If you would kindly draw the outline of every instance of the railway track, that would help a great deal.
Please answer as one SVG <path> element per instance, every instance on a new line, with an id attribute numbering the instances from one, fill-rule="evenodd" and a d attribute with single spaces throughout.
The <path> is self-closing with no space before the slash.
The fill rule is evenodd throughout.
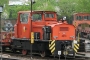
<path id="1" fill-rule="evenodd" d="M 79 39 L 82 40 L 88 40 L 89 42 L 90 39 L 85 38 L 81 38 L 81 36 Z M 77 39 L 79 38 L 77 36 L 76 39 Z"/>
<path id="2" fill-rule="evenodd" d="M 9 60 L 11 60 L 9 59 L 15 60 L 15 59 L 18 60 L 30 60 L 30 55 L 27 55 L 23 56 L 25 55 L 14 53 L 16 54 L 11 53 L 3 52 L 3 54 L 7 54 L 11 56 L 7 58 L 3 58 L 3 60 L 6 60 L 4 59 Z M 55 57 L 50 56 L 43 58 L 42 59 L 39 55 L 35 54 L 31 57 L 33 57 L 33 60 L 59 60 L 58 58 L 53 58 Z M 74 59 L 69 59 L 71 58 L 67 59 L 66 60 L 85 60 L 85 58 L 83 57 L 81 58 L 77 57 Z M 80 38 L 80 40 L 85 40 L 84 44 L 85 43 L 88 42 L 89 44 L 90 40 L 85 38 Z M 61 58 L 60 60 L 64 60 L 66 59 L 65 58 Z M 13 58 L 14 58 L 14 59 L 13 59 Z"/>
<path id="3" fill-rule="evenodd" d="M 5 54 L 10 57 L 6 58 L 6 59 L 10 58 L 8 59 L 13 59 L 16 60 L 14 59 L 19 60 L 30 60 L 30 55 L 27 55 L 23 56 L 25 55 L 14 53 L 16 54 L 12 53 L 4 52 L 2 53 Z M 59 58 L 57 57 L 54 58 L 53 56 L 47 56 L 43 58 L 42 58 L 38 55 L 37 54 L 33 54 L 32 59 L 33 60 L 59 60 Z M 75 57 L 77 58 L 72 59 L 74 58 L 66 58 L 66 60 L 85 60 L 85 58 L 84 57 L 80 58 L 81 57 Z M 60 58 L 60 60 L 65 60 L 65 58 Z"/>
<path id="4" fill-rule="evenodd" d="M 31 58 L 31 56 L 29 55 L 25 55 L 14 53 L 16 54 L 12 53 L 8 53 L 4 52 L 3 54 L 6 54 L 11 55 L 7 58 L 17 58 L 19 60 L 30 60 Z M 37 54 L 33 54 L 32 57 L 33 60 L 54 60 L 52 56 L 49 56 L 42 58 Z M 57 60 L 57 58 L 54 59 Z"/>
<path id="5" fill-rule="evenodd" d="M 80 40 L 85 40 L 90 41 L 90 39 L 84 38 L 80 38 Z"/>

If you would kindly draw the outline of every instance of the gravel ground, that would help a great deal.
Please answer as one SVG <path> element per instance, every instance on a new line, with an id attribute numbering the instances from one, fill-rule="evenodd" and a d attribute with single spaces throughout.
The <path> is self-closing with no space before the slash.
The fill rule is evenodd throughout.
<path id="1" fill-rule="evenodd" d="M 8 54 L 2 54 L 2 57 L 5 58 L 11 58 L 21 60 L 60 60 L 56 58 L 54 59 L 53 57 L 51 58 L 52 57 L 48 58 L 50 57 L 40 58 L 40 56 L 33 56 L 33 59 L 30 59 L 30 56 L 20 56 L 17 54 L 18 55 Z M 75 59 L 65 59 L 68 60 L 90 60 L 90 59 L 77 58 Z M 64 59 L 59 59 L 62 60 L 66 60 Z M 0 56 L 1 58 L 1 54 L 0 52 Z"/>
<path id="2" fill-rule="evenodd" d="M 18 60 L 54 60 L 54 59 L 51 58 L 41 58 L 38 56 L 37 57 L 35 56 L 35 57 L 33 57 L 33 59 L 30 59 L 30 56 L 19 56 L 19 55 L 12 55 L 12 54 L 9 55 L 9 54 L 2 54 L 2 56 L 3 58 L 13 58 L 13 59 L 18 59 Z M 1 53 L 0 53 L 0 57 L 1 57 Z M 56 59 L 55 60 L 56 60 Z"/>

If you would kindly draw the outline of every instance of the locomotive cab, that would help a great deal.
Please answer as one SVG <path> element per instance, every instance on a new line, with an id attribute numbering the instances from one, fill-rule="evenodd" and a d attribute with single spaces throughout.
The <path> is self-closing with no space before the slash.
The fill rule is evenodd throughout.
<path id="1" fill-rule="evenodd" d="M 20 11 L 18 14 L 18 18 L 17 22 L 15 26 L 15 33 L 16 31 L 15 36 L 17 38 L 28 38 L 29 39 L 31 35 L 30 36 L 31 32 L 32 29 L 32 32 L 37 32 L 38 33 L 39 31 L 40 35 L 39 37 L 41 38 L 39 39 L 42 39 L 41 35 L 42 37 L 42 31 L 41 31 L 43 26 L 44 26 L 50 23 L 56 23 L 57 21 L 57 19 L 56 12 L 46 11 L 33 11 L 32 14 L 32 18 L 31 16 L 31 12 L 29 11 L 25 12 L 27 11 Z M 29 27 L 29 28 L 28 29 L 28 27 Z M 37 28 L 36 29 L 36 27 L 37 27 Z"/>

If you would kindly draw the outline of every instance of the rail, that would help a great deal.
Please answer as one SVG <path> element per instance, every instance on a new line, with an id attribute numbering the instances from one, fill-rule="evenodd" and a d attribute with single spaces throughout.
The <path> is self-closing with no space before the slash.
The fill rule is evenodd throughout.
<path id="1" fill-rule="evenodd" d="M 90 39 L 84 38 L 79 38 L 80 40 L 84 40 L 86 41 L 82 43 L 90 43 Z M 78 37 L 75 38 L 78 39 Z"/>
<path id="2" fill-rule="evenodd" d="M 7 58 L 2 58 L 2 60 L 17 60 L 19 59 Z M 1 56 L 0 58 L 1 60 Z"/>

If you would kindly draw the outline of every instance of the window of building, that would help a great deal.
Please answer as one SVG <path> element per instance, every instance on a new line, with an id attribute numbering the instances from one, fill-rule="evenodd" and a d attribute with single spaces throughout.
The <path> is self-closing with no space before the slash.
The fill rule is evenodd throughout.
<path id="1" fill-rule="evenodd" d="M 90 20 L 90 16 L 88 16 L 88 20 Z"/>
<path id="2" fill-rule="evenodd" d="M 88 20 L 88 16 L 84 16 L 84 20 Z"/>
<path id="3" fill-rule="evenodd" d="M 82 20 L 84 18 L 81 16 L 76 16 L 77 21 L 78 20 Z"/>
<path id="4" fill-rule="evenodd" d="M 84 16 L 84 20 L 90 20 L 90 16 Z"/>
<path id="5" fill-rule="evenodd" d="M 27 23 L 28 22 L 28 18 L 29 14 L 27 13 L 23 13 L 21 14 L 20 15 L 20 21 L 23 23 Z"/>

